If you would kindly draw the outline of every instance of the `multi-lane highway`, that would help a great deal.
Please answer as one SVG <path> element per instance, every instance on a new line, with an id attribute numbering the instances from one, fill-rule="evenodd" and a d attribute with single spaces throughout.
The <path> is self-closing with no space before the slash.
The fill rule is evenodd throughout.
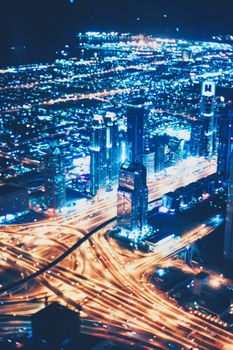
<path id="1" fill-rule="evenodd" d="M 153 252 L 148 254 L 137 251 L 132 252 L 122 247 L 107 233 L 112 224 L 100 229 L 64 259 L 25 284 L 20 285 L 1 294 L 1 314 L 6 316 L 0 322 L 1 332 L 6 335 L 19 329 L 21 333 L 28 330 L 28 320 L 21 317 L 30 315 L 42 307 L 45 296 L 68 305 L 75 310 L 82 306 L 81 316 L 83 332 L 121 341 L 126 344 L 137 344 L 146 349 L 168 349 L 170 344 L 176 344 L 182 349 L 233 349 L 233 335 L 227 331 L 223 322 L 215 319 L 209 320 L 197 317 L 193 310 L 187 312 L 178 306 L 175 301 L 152 285 L 149 280 L 150 272 L 157 266 L 164 266 L 169 263 L 171 253 L 179 250 L 196 240 L 211 233 L 218 223 L 213 221 L 212 225 L 207 223 L 185 233 L 172 247 L 162 246 Z M 25 225 L 13 225 L 0 228 L 0 245 L 2 289 L 13 282 L 17 276 L 22 279 L 46 267 L 73 246 L 89 232 L 116 216 L 116 193 L 114 191 L 107 194 L 105 198 L 85 201 L 71 214 Z M 174 171 L 183 173 L 182 177 L 173 174 L 156 179 L 149 184 L 150 200 L 158 199 L 162 194 L 215 172 L 216 166 L 215 161 L 206 161 L 199 159 L 194 162 L 190 176 L 190 170 L 185 163 Z"/>

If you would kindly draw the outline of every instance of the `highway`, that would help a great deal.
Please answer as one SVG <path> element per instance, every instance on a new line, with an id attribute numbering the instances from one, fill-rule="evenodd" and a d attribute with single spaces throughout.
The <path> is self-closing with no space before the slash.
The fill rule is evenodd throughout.
<path id="1" fill-rule="evenodd" d="M 5 318 L 0 321 L 0 327 L 6 329 L 8 323 L 9 329 L 6 333 L 19 329 L 26 332 L 28 328 L 28 320 L 21 317 L 30 315 L 42 307 L 45 296 L 49 296 L 49 301 L 55 300 L 76 310 L 81 307 L 82 331 L 87 334 L 103 336 L 107 339 L 116 339 L 126 344 L 139 344 L 144 349 L 168 349 L 170 343 L 175 344 L 182 349 L 233 349 L 233 335 L 226 330 L 226 325 L 215 319 L 205 319 L 195 314 L 194 310 L 185 311 L 172 299 L 155 287 L 149 280 L 150 272 L 159 266 L 167 266 L 171 261 L 171 254 L 185 247 L 200 238 L 210 234 L 219 223 L 210 221 L 187 232 L 171 247 L 163 245 L 151 253 L 133 252 L 121 247 L 107 232 L 113 225 L 112 221 L 116 215 L 116 192 L 106 193 L 105 199 L 98 198 L 83 201 L 75 212 L 30 224 L 5 226 L 0 229 L 0 271 L 1 281 L 8 280 L 7 285 L 1 285 L 2 294 L 0 298 L 2 314 Z M 216 164 L 214 160 L 208 161 L 199 158 L 193 162 L 191 175 L 186 162 L 167 177 L 157 178 L 149 184 L 150 200 L 161 197 L 161 193 L 167 192 L 215 172 Z M 15 277 L 10 278 L 12 269 L 22 280 L 29 277 L 24 284 L 14 284 Z M 181 171 L 183 175 L 181 178 L 177 176 Z M 29 278 L 39 271 L 35 278 Z M 9 289 L 9 284 L 14 286 Z"/>

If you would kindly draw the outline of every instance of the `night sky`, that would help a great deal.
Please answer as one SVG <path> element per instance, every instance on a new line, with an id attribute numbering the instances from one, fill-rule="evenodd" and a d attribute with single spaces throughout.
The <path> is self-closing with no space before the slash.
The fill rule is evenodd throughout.
<path id="1" fill-rule="evenodd" d="M 233 32 L 233 23 L 232 19 L 233 5 L 233 0 L 106 0 L 0 0 L 0 65 L 22 60 L 27 61 L 51 59 L 56 49 L 61 48 L 73 38 L 77 32 L 87 30 L 109 30 L 139 32 L 148 32 L 160 35 L 173 36 L 179 26 L 179 37 L 195 37 L 199 39 L 204 39 L 213 34 Z M 16 51 L 8 50 L 12 46 L 16 46 Z"/>

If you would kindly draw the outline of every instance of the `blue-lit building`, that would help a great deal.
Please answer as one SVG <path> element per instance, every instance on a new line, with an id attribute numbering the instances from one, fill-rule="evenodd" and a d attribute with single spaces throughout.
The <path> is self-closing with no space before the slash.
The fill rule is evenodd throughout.
<path id="1" fill-rule="evenodd" d="M 142 232 L 144 227 L 146 227 L 147 223 L 148 194 L 148 190 L 146 184 L 146 170 L 142 163 L 131 163 L 127 161 L 121 166 L 120 172 L 118 192 L 117 214 L 118 218 L 118 225 L 130 231 L 136 230 Z"/>
<path id="2" fill-rule="evenodd" d="M 116 114 L 112 112 L 107 112 L 104 118 L 106 127 L 106 140 L 107 162 L 107 179 L 108 187 L 111 188 L 113 184 L 116 184 L 118 180 L 120 164 L 120 149 L 118 133 L 118 124 Z"/>
<path id="3" fill-rule="evenodd" d="M 166 193 L 162 197 L 162 207 L 166 209 L 167 211 L 174 212 L 187 209 L 192 207 L 199 202 L 202 202 L 208 199 L 212 196 L 217 195 L 215 194 L 221 192 L 225 189 L 225 185 L 221 177 L 217 174 L 213 174 L 207 177 L 191 183 L 184 187 L 177 188 L 175 191 Z"/>
<path id="4" fill-rule="evenodd" d="M 107 130 L 104 119 L 103 115 L 97 114 L 99 115 L 94 115 L 92 123 L 90 153 L 91 157 L 90 164 L 90 174 L 91 178 L 90 189 L 90 193 L 92 196 L 99 195 L 106 190 L 107 182 L 107 145 L 106 147 Z"/>
<path id="5" fill-rule="evenodd" d="M 147 181 L 152 180 L 155 174 L 155 152 L 153 152 L 149 150 L 145 150 L 144 154 L 143 155 L 143 163 L 146 169 L 147 177 Z"/>
<path id="6" fill-rule="evenodd" d="M 204 81 L 202 85 L 201 101 L 200 110 L 200 117 L 197 121 L 192 121 L 191 125 L 190 146 L 190 152 L 192 156 L 203 156 L 209 159 L 213 154 L 215 150 L 216 135 L 216 131 L 215 106 L 215 83 L 211 81 Z"/>
<path id="7" fill-rule="evenodd" d="M 201 154 L 207 158 L 212 157 L 214 150 L 216 133 L 215 112 L 215 83 L 211 81 L 204 81 L 202 85 L 201 106 L 200 111 L 201 121 L 203 129 L 201 133 Z"/>
<path id="8" fill-rule="evenodd" d="M 164 166 L 165 152 L 165 148 L 164 144 L 159 144 L 154 147 L 155 152 L 155 173 L 162 172 L 160 171 L 164 170 L 165 164 Z"/>
<path id="9" fill-rule="evenodd" d="M 143 163 L 144 143 L 143 137 L 144 127 L 144 109 L 143 105 L 140 100 L 135 99 L 132 103 L 135 103 L 128 106 L 127 113 L 127 158 L 130 162 L 135 163 Z"/>
<path id="10" fill-rule="evenodd" d="M 136 100 L 128 107 L 127 114 L 127 126 L 128 150 L 127 161 L 121 166 L 119 180 L 117 207 L 117 216 L 118 226 L 129 231 L 135 231 L 135 238 L 144 233 L 146 229 L 147 225 L 148 195 L 148 191 L 146 177 L 146 169 L 143 163 L 143 153 L 144 149 L 143 138 L 144 116 L 144 109 L 142 104 L 141 104 Z"/>
<path id="11" fill-rule="evenodd" d="M 65 207 L 66 199 L 65 176 L 64 167 L 64 156 L 57 143 L 54 139 L 50 145 L 44 158 L 44 175 L 45 197 L 45 202 L 48 209 L 60 210 L 64 205 Z"/>
<path id="12" fill-rule="evenodd" d="M 233 108 L 231 108 L 227 111 L 225 119 L 222 120 L 222 129 L 220 133 L 218 161 L 218 172 L 222 174 L 226 178 L 228 186 L 227 210 L 226 215 L 225 235 L 224 244 L 224 257 L 232 262 L 233 262 Z"/>
<path id="13" fill-rule="evenodd" d="M 219 118 L 219 134 L 218 155 L 218 174 L 224 176 L 227 180 L 229 177 L 230 173 L 231 151 L 233 141 L 233 108 L 228 108 L 224 116 L 220 117 Z"/>
<path id="14" fill-rule="evenodd" d="M 228 195 L 227 204 L 226 221 L 225 228 L 224 247 L 224 255 L 225 259 L 230 260 L 233 264 L 233 157 L 232 155 L 230 166 L 230 174 L 228 184 Z M 233 148 L 231 152 L 233 156 Z"/>
<path id="15" fill-rule="evenodd" d="M 203 156 L 204 154 L 204 130 L 203 121 L 199 120 L 197 121 L 193 121 L 191 125 L 190 145 L 190 152 L 192 156 Z"/>

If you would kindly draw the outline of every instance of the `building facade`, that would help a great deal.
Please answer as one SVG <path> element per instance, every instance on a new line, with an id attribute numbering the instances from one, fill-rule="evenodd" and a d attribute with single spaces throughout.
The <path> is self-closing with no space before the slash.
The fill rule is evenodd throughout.
<path id="1" fill-rule="evenodd" d="M 58 146 L 56 141 L 52 141 L 44 158 L 44 175 L 45 195 L 45 199 L 46 207 L 51 209 L 58 210 L 65 206 L 66 200 L 65 176 L 64 167 L 64 156 Z"/>
<path id="2" fill-rule="evenodd" d="M 118 193 L 117 209 L 118 217 L 118 225 L 130 231 L 136 231 L 143 232 L 143 230 L 147 225 L 148 192 L 146 181 L 146 170 L 142 163 L 135 163 L 125 162 L 121 167 L 120 171 Z"/>
<path id="3" fill-rule="evenodd" d="M 107 182 L 107 156 L 106 139 L 107 135 L 106 130 L 106 126 L 104 121 L 104 117 L 101 115 L 94 115 L 92 123 L 90 153 L 91 157 L 90 162 L 90 177 L 91 175 L 90 184 L 90 193 L 92 196 L 99 195 L 106 190 Z"/>
<path id="4" fill-rule="evenodd" d="M 192 156 L 203 156 L 205 152 L 204 139 L 204 128 L 203 123 L 201 120 L 197 120 L 199 121 L 192 122 L 191 126 L 190 145 L 190 152 Z"/>
<path id="5" fill-rule="evenodd" d="M 218 174 L 223 176 L 227 179 L 229 178 L 230 174 L 231 149 L 233 141 L 233 107 L 232 107 L 228 109 L 227 110 L 225 114 L 225 115 L 219 118 L 219 134 L 218 155 Z"/>
<path id="6" fill-rule="evenodd" d="M 151 152 L 150 150 L 146 150 L 143 155 L 143 163 L 146 169 L 147 177 L 147 181 L 149 181 L 153 179 L 155 174 L 155 152 Z"/>
<path id="7" fill-rule="evenodd" d="M 216 135 L 215 108 L 215 89 L 216 89 L 214 81 L 204 81 L 202 85 L 201 105 L 200 109 L 200 113 L 202 124 L 203 129 L 201 135 L 202 135 L 201 144 L 202 149 L 201 151 L 202 155 L 206 157 L 206 158 L 210 158 L 213 154 L 215 150 L 214 148 Z"/>
<path id="8" fill-rule="evenodd" d="M 110 189 L 113 185 L 117 183 L 119 174 L 120 164 L 120 149 L 118 133 L 118 124 L 116 114 L 112 112 L 107 112 L 104 118 L 105 119 L 106 131 L 106 140 L 107 162 L 107 180 L 108 186 Z"/>
<path id="9" fill-rule="evenodd" d="M 119 180 L 117 204 L 117 216 L 118 226 L 127 230 L 135 233 L 134 237 L 135 239 L 142 236 L 146 229 L 147 225 L 148 197 L 147 178 L 145 166 L 143 164 L 143 153 L 144 149 L 143 138 L 144 116 L 144 110 L 142 105 L 134 101 L 133 105 L 129 105 L 127 112 L 127 126 L 128 144 L 127 161 L 121 166 Z"/>
<path id="10" fill-rule="evenodd" d="M 140 163 L 144 162 L 143 161 L 144 144 L 143 140 L 144 124 L 144 112 L 143 105 L 135 101 L 131 103 L 133 104 L 128 106 L 127 113 L 127 159 L 131 161 L 129 162 L 135 163 L 139 162 Z"/>
<path id="11" fill-rule="evenodd" d="M 226 219 L 225 229 L 224 246 L 224 257 L 232 262 L 233 262 L 233 129 L 233 109 L 232 107 L 227 111 L 225 120 L 223 120 L 222 131 L 220 134 L 219 147 L 218 172 L 223 175 L 227 182 L 228 190 L 227 204 Z"/>
<path id="12" fill-rule="evenodd" d="M 227 201 L 226 220 L 225 227 L 224 246 L 224 256 L 226 260 L 230 260 L 233 264 L 233 158 L 231 158 L 230 173 L 229 179 L 228 182 L 228 196 Z M 232 151 L 233 153 L 233 148 Z"/>

